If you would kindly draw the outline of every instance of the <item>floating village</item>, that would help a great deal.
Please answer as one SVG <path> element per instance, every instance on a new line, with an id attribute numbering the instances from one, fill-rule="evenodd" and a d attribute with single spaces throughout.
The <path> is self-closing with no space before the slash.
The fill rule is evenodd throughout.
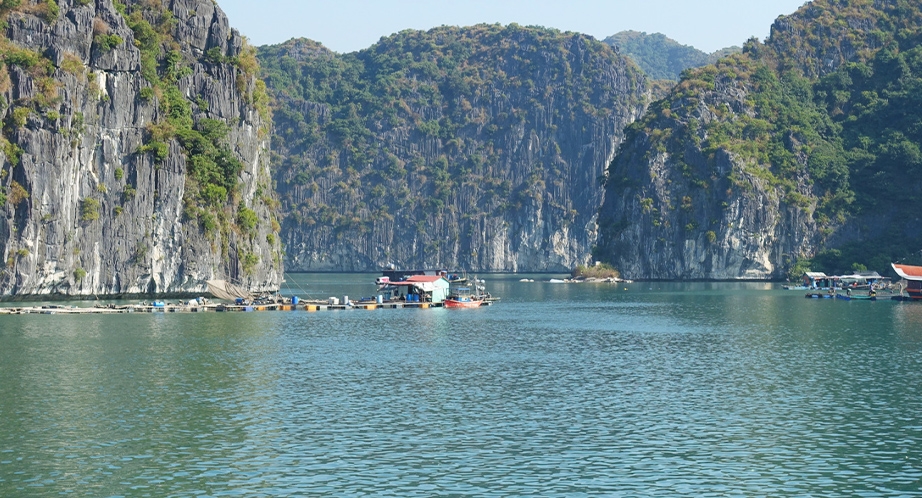
<path id="1" fill-rule="evenodd" d="M 468 276 L 463 272 L 450 272 L 446 270 L 418 270 L 404 271 L 390 269 L 374 280 L 376 295 L 352 300 L 347 296 L 322 299 L 302 299 L 296 296 L 286 297 L 276 294 L 252 295 L 232 283 L 220 280 L 208 281 L 208 296 L 174 302 L 154 301 L 137 304 L 100 304 L 90 307 L 47 304 L 38 306 L 0 307 L 0 315 L 23 314 L 98 314 L 300 311 L 312 312 L 340 310 L 414 309 L 446 308 L 476 308 L 493 305 L 501 299 L 486 291 L 484 280 Z M 785 290 L 806 291 L 805 298 L 868 301 L 922 301 L 922 266 L 895 264 L 891 265 L 900 278 L 897 282 L 876 272 L 858 272 L 847 275 L 827 275 L 821 272 L 805 272 L 799 285 L 784 285 Z M 551 279 L 549 283 L 595 282 L 600 283 L 633 283 L 618 278 L 581 280 Z M 520 282 L 534 282 L 534 279 L 521 279 Z"/>
<path id="2" fill-rule="evenodd" d="M 806 272 L 803 276 L 802 285 L 784 287 L 789 290 L 806 290 L 805 298 L 818 299 L 861 300 L 872 301 L 882 300 L 901 301 L 917 301 L 922 300 L 922 267 L 892 263 L 892 267 L 901 280 L 895 283 L 888 277 L 884 277 L 875 272 L 858 272 L 849 275 L 829 276 L 821 272 Z"/>
<path id="3" fill-rule="evenodd" d="M 419 309 L 440 308 L 476 308 L 492 305 L 500 299 L 487 292 L 483 280 L 469 277 L 463 272 L 450 272 L 446 270 L 417 270 L 409 271 L 387 270 L 374 281 L 376 292 L 374 296 L 352 300 L 348 296 L 332 297 L 322 300 L 274 295 L 252 295 L 232 283 L 220 280 L 208 281 L 208 294 L 212 297 L 202 297 L 178 302 L 156 301 L 138 304 L 102 304 L 91 307 L 48 305 L 0 308 L 0 314 L 99 314 L 156 313 L 243 312 L 281 311 L 371 310 L 415 308 Z"/>

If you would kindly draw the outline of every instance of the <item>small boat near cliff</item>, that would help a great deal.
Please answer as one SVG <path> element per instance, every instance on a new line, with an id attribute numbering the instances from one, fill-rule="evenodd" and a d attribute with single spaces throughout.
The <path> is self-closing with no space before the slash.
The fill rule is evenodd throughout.
<path id="1" fill-rule="evenodd" d="M 821 299 L 859 300 L 872 301 L 883 299 L 891 299 L 894 295 L 898 295 L 901 291 L 894 291 L 894 287 L 890 282 L 889 277 L 883 277 L 876 272 L 860 272 L 851 275 L 829 276 L 822 274 L 813 274 L 821 277 L 812 279 L 812 286 L 804 296 L 808 298 Z"/>
<path id="2" fill-rule="evenodd" d="M 486 303 L 483 299 L 479 299 L 467 297 L 451 297 L 444 300 L 444 307 L 449 308 L 477 308 L 482 306 Z"/>

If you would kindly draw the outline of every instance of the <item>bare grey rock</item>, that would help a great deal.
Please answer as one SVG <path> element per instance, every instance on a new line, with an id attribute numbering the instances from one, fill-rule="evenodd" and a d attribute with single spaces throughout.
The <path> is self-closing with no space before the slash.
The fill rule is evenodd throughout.
<path id="1" fill-rule="evenodd" d="M 370 271 L 392 264 L 402 268 L 449 267 L 480 271 L 565 271 L 589 262 L 597 234 L 596 216 L 604 194 L 600 180 L 622 139 L 624 127 L 644 113 L 646 83 L 639 70 L 599 41 L 577 34 L 553 34 L 554 42 L 544 42 L 540 29 L 482 26 L 470 28 L 443 27 L 417 35 L 438 44 L 458 43 L 454 53 L 465 53 L 463 60 L 451 62 L 480 71 L 473 83 L 451 92 L 437 69 L 429 75 L 407 69 L 413 87 L 424 86 L 441 93 L 432 98 L 410 93 L 394 106 L 394 120 L 362 115 L 358 118 L 370 132 L 373 146 L 356 161 L 350 145 L 338 146 L 336 133 L 328 131 L 302 150 L 276 150 L 292 167 L 277 167 L 276 180 L 285 213 L 286 268 L 301 271 Z M 277 50 L 260 50 L 295 61 L 314 59 L 335 61 L 336 55 L 309 41 L 292 40 Z M 293 101 L 283 101 L 280 106 L 304 116 L 313 115 L 321 130 L 336 118 L 329 102 Z M 387 40 L 359 54 L 370 67 L 378 50 L 388 52 Z M 441 123 L 450 133 L 427 133 L 419 130 L 420 123 Z M 304 126 L 303 122 L 283 122 L 285 112 L 277 112 L 276 130 Z M 414 54 L 439 66 L 437 53 Z M 381 73 L 382 78 L 404 78 L 404 74 Z"/>
<path id="2" fill-rule="evenodd" d="M 599 255 L 617 268 L 625 278 L 648 280 L 778 280 L 798 258 L 815 251 L 821 240 L 813 214 L 817 199 L 807 186 L 812 182 L 805 176 L 798 179 L 800 194 L 812 204 L 805 206 L 791 202 L 781 186 L 773 185 L 757 174 L 758 169 L 722 148 L 710 159 L 700 145 L 707 136 L 703 124 L 718 118 L 711 109 L 723 109 L 725 119 L 732 119 L 732 114 L 753 116 L 755 112 L 746 100 L 751 88 L 740 82 L 718 77 L 713 89 L 696 95 L 698 103 L 691 111 L 682 111 L 686 102 L 680 99 L 673 102 L 673 112 L 647 123 L 630 136 L 611 165 L 604 203 L 600 211 Z M 685 150 L 669 150 L 651 136 L 655 134 L 687 137 L 679 142 Z"/>
<path id="3" fill-rule="evenodd" d="M 268 162 L 268 128 L 250 100 L 256 81 L 231 64 L 206 61 L 202 54 L 214 46 L 230 56 L 238 53 L 244 42 L 211 0 L 175 0 L 167 3 L 175 19 L 173 34 L 188 70 L 177 82 L 180 91 L 192 104 L 194 118 L 219 119 L 229 124 L 229 148 L 244 165 L 236 198 L 215 213 L 230 220 L 224 233 L 207 233 L 185 212 L 184 197 L 190 181 L 187 156 L 175 138 L 168 143 L 168 154 L 160 163 L 139 148 L 149 140 L 148 126 L 163 121 L 165 110 L 150 92 L 151 84 L 141 75 L 141 53 L 135 45 L 134 33 L 110 0 L 98 0 L 83 6 L 72 0 L 59 0 L 60 14 L 51 22 L 26 12 L 12 12 L 6 36 L 14 45 L 38 52 L 53 62 L 52 89 L 43 73 L 13 65 L 9 71 L 9 88 L 3 91 L 5 128 L 4 137 L 11 144 L 2 155 L 2 184 L 7 201 L 0 209 L 0 247 L 5 265 L 0 278 L 0 291 L 5 296 L 100 296 L 194 294 L 203 292 L 209 279 L 230 279 L 254 291 L 276 291 L 282 279 L 281 250 L 273 230 L 271 179 Z M 259 222 L 255 233 L 246 234 L 232 226 L 240 203 L 255 211 Z M 124 41 L 109 51 L 94 44 L 94 29 L 104 27 Z M 21 127 L 13 121 L 24 113 L 28 113 Z M 241 255 L 249 255 L 249 265 L 240 261 Z M 22 149 L 21 158 L 15 155 L 15 145 Z"/>

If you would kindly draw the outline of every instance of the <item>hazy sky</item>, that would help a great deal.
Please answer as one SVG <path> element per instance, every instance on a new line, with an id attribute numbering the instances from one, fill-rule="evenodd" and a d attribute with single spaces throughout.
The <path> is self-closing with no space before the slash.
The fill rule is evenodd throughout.
<path id="1" fill-rule="evenodd" d="M 476 0 L 451 1 L 414 0 L 217 0 L 233 25 L 255 45 L 276 44 L 298 36 L 312 39 L 337 52 L 350 52 L 369 47 L 381 38 L 405 29 L 428 29 L 442 25 L 467 26 L 480 23 L 535 25 L 588 34 L 600 39 L 624 30 L 659 32 L 682 43 L 709 52 L 732 45 L 740 45 L 752 35 L 762 39 L 768 36 L 772 22 L 780 15 L 792 13 L 804 4 L 804 0 Z"/>

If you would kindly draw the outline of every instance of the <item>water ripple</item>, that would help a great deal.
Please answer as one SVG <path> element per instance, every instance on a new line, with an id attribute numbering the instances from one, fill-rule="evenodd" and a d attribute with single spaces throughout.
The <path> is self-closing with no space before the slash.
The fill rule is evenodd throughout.
<path id="1" fill-rule="evenodd" d="M 921 340 L 915 329 L 922 314 L 902 304 L 814 302 L 757 287 L 698 284 L 632 290 L 559 286 L 536 289 L 505 282 L 499 286 L 510 299 L 497 307 L 458 313 L 452 310 L 143 317 L 5 319 L 0 326 L 0 496 L 71 494 L 105 496 L 289 496 L 293 495 L 424 496 L 470 495 L 647 496 L 919 496 L 922 460 Z"/>

